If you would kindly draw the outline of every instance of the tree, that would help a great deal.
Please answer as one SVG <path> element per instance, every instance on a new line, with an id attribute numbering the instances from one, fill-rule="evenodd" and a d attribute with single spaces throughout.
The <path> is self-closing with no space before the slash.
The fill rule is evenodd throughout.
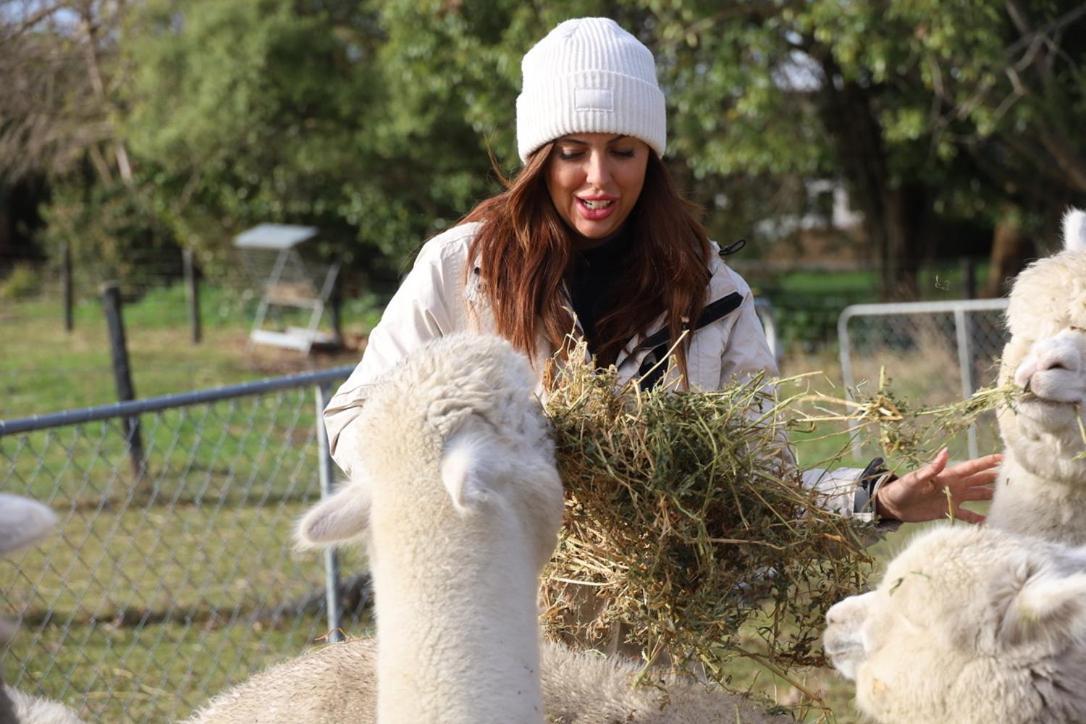
<path id="1" fill-rule="evenodd" d="M 381 88 L 367 72 L 378 36 L 371 14 L 354 2 L 294 2 L 287 0 L 260 0 L 242 3 L 154 0 L 135 8 L 125 32 L 125 61 L 134 68 L 133 81 L 126 93 L 125 132 L 140 163 L 139 176 L 149 202 L 185 244 L 200 249 L 209 270 L 229 268 L 223 263 L 231 234 L 258 222 L 283 221 L 318 224 L 326 243 L 348 252 L 361 228 L 370 231 L 358 202 L 373 185 L 376 166 L 365 138 Z"/>
<path id="2" fill-rule="evenodd" d="M 132 175 L 127 150 L 115 124 L 119 112 L 114 91 L 124 80 L 113 63 L 119 27 L 124 17 L 125 3 L 118 0 L 0 0 L 0 87 L 5 88 L 0 110 L 0 203 L 35 203 L 48 197 L 49 188 L 71 183 L 88 189 L 93 184 L 131 183 Z M 0 227 L 0 257 L 14 253 L 15 238 Z M 36 216 L 30 209 L 9 209 L 24 216 Z"/>
<path id="3" fill-rule="evenodd" d="M 1082 81 L 1083 33 L 1073 34 L 1086 12 L 1080 3 L 1049 1 L 1031 4 L 1030 15 L 1017 3 L 911 1 L 891 4 L 866 0 L 719 4 L 650 2 L 670 100 L 684 124 L 672 145 L 698 173 L 742 174 L 759 173 L 841 176 L 864 214 L 867 237 L 878 252 L 885 296 L 916 294 L 915 269 L 925 252 L 925 242 L 949 217 L 977 215 L 995 222 L 1008 203 L 1055 216 L 1054 202 L 1077 190 L 1083 142 L 1072 132 L 1082 114 L 1086 85 Z M 1022 178 L 1046 178 L 1035 189 L 1023 190 Z"/>
<path id="4" fill-rule="evenodd" d="M 91 141 L 71 145 L 97 181 L 126 178 L 142 209 L 185 243 L 222 254 L 232 233 L 258 221 L 290 221 L 320 225 L 327 243 L 324 250 L 375 274 L 395 276 L 426 237 L 446 227 L 498 188 L 487 154 L 507 173 L 516 169 L 514 110 L 521 55 L 561 19 L 581 15 L 613 16 L 654 50 L 669 106 L 668 162 L 690 195 L 707 209 L 716 235 L 729 242 L 761 219 L 804 210 L 803 179 L 836 179 L 846 184 L 860 208 L 887 297 L 916 295 L 916 269 L 955 219 L 975 220 L 989 226 L 1016 221 L 1025 239 L 1084 189 L 1084 142 L 1075 131 L 1085 105 L 1081 70 L 1086 9 L 1071 0 L 1020 3 L 854 0 L 637 0 L 563 0 L 545 4 L 503 0 L 266 0 L 227 4 L 216 0 L 144 0 L 129 7 L 118 0 L 66 2 L 97 21 L 77 36 L 102 52 L 62 67 L 91 79 L 76 85 L 100 122 L 72 126 L 101 130 Z M 33 42 L 68 43 L 69 29 L 59 25 Z M 87 69 L 97 64 L 100 84 Z"/>

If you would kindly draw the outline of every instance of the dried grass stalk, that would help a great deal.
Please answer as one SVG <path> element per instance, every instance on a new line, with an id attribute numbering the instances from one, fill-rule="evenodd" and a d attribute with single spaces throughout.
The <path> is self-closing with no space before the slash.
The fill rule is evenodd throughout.
<path id="1" fill-rule="evenodd" d="M 677 667 L 699 660 L 709 675 L 723 683 L 722 664 L 734 655 L 756 656 L 776 669 L 823 662 L 819 642 L 828 606 L 862 588 L 872 562 L 863 545 L 864 526 L 821 509 L 812 493 L 803 488 L 785 441 L 786 412 L 796 399 L 780 400 L 761 376 L 714 393 L 675 393 L 665 388 L 643 393 L 629 385 L 619 389 L 614 371 L 598 372 L 588 364 L 570 363 L 551 385 L 546 407 L 554 426 L 560 469 L 567 492 L 565 525 L 544 585 L 547 624 L 555 635 L 581 642 L 602 640 L 617 624 L 650 662 L 663 654 Z M 748 623 L 764 641 L 765 652 L 751 652 L 739 631 Z"/>
<path id="2" fill-rule="evenodd" d="M 934 406 L 916 405 L 894 392 L 884 370 L 880 374 L 878 389 L 867 398 L 843 399 L 820 393 L 800 395 L 789 411 L 788 426 L 795 428 L 804 428 L 816 423 L 835 422 L 847 424 L 854 434 L 875 437 L 883 454 L 909 467 L 916 467 L 929 461 L 932 454 L 953 438 L 978 422 L 982 415 L 1000 408 L 1013 407 L 1023 394 L 1021 389 L 1012 384 L 979 389 L 968 398 L 957 402 Z"/>

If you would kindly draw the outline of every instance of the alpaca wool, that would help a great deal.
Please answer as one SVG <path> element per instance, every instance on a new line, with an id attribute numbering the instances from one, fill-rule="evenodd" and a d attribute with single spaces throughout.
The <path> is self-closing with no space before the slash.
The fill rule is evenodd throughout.
<path id="1" fill-rule="evenodd" d="M 544 144 L 569 133 L 612 133 L 629 135 L 643 140 L 659 155 L 663 155 L 666 145 L 666 116 L 664 96 L 657 83 L 654 60 L 651 50 L 609 18 L 578 18 L 562 22 L 527 52 L 522 61 L 522 91 L 517 100 L 517 130 L 518 152 L 522 161 Z"/>

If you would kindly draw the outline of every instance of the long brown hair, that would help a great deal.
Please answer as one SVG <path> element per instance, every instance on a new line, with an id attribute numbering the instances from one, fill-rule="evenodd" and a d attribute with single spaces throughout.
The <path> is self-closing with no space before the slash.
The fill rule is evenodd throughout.
<path id="1" fill-rule="evenodd" d="M 566 336 L 573 330 L 573 321 L 566 307 L 563 282 L 573 255 L 575 235 L 555 209 L 546 186 L 546 170 L 554 143 L 539 148 L 515 177 L 505 182 L 507 190 L 478 204 L 463 220 L 482 222 L 471 243 L 468 264 L 477 265 L 499 334 L 530 356 L 534 349 L 539 332 L 556 349 L 563 349 Z M 643 189 L 625 224 L 632 237 L 627 259 L 612 298 L 618 301 L 596 321 L 597 363 L 602 366 L 614 363 L 623 346 L 665 312 L 670 337 L 675 340 L 697 317 L 706 302 L 709 244 L 706 231 L 698 219 L 701 210 L 677 194 L 665 165 L 650 151 Z M 687 377 L 686 344 L 675 350 L 684 381 Z"/>

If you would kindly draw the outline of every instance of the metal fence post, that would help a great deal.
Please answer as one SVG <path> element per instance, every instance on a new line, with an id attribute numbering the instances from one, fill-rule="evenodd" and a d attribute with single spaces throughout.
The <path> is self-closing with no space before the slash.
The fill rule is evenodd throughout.
<path id="1" fill-rule="evenodd" d="M 967 399 L 974 393 L 973 369 L 973 354 L 971 342 L 970 325 L 964 309 L 958 307 L 954 312 L 954 318 L 960 377 L 962 392 L 962 399 Z M 978 455 L 976 425 L 970 425 L 967 431 L 969 457 L 975 459 Z"/>
<path id="2" fill-rule="evenodd" d="M 191 329 L 191 340 L 195 344 L 202 342 L 202 323 L 200 309 L 198 271 L 196 267 L 193 250 L 186 247 L 183 251 L 183 268 Z"/>
<path id="3" fill-rule="evenodd" d="M 61 266 L 62 290 L 64 312 L 65 332 L 71 332 L 74 328 L 74 304 L 72 270 L 72 255 L 69 242 L 64 242 L 62 249 L 62 262 Z"/>
<path id="4" fill-rule="evenodd" d="M 755 300 L 755 310 L 758 317 L 762 324 L 768 346 L 779 368 L 781 364 L 781 359 L 782 355 L 779 345 L 774 314 L 771 302 L 760 298 Z"/>
<path id="5" fill-rule="evenodd" d="M 855 387 L 852 365 L 850 340 L 848 330 L 848 323 L 851 318 L 851 307 L 847 307 L 839 316 L 837 326 L 839 349 L 839 358 L 846 398 L 852 400 Z M 860 459 L 863 453 L 858 422 L 850 419 L 848 423 L 849 439 L 853 457 Z"/>
<path id="6" fill-rule="evenodd" d="M 122 402 L 134 400 L 136 396 L 132 379 L 123 320 L 121 299 L 118 285 L 114 282 L 108 282 L 102 285 L 101 290 L 104 310 L 109 332 L 112 362 L 118 399 Z M 145 462 L 139 416 L 124 417 L 125 436 L 134 476 L 137 480 L 141 479 L 145 471 Z"/>
<path id="7" fill-rule="evenodd" d="M 328 641 L 339 642 L 344 640 L 342 629 L 342 607 L 340 599 L 340 572 L 337 552 L 332 548 L 326 548 L 324 553 L 327 617 L 329 630 Z M 318 451 L 320 486 L 322 499 L 331 495 L 333 491 L 333 462 L 331 458 L 325 426 L 323 420 L 323 411 L 327 403 L 328 387 L 320 384 L 315 386 L 316 412 L 315 426 Z"/>

